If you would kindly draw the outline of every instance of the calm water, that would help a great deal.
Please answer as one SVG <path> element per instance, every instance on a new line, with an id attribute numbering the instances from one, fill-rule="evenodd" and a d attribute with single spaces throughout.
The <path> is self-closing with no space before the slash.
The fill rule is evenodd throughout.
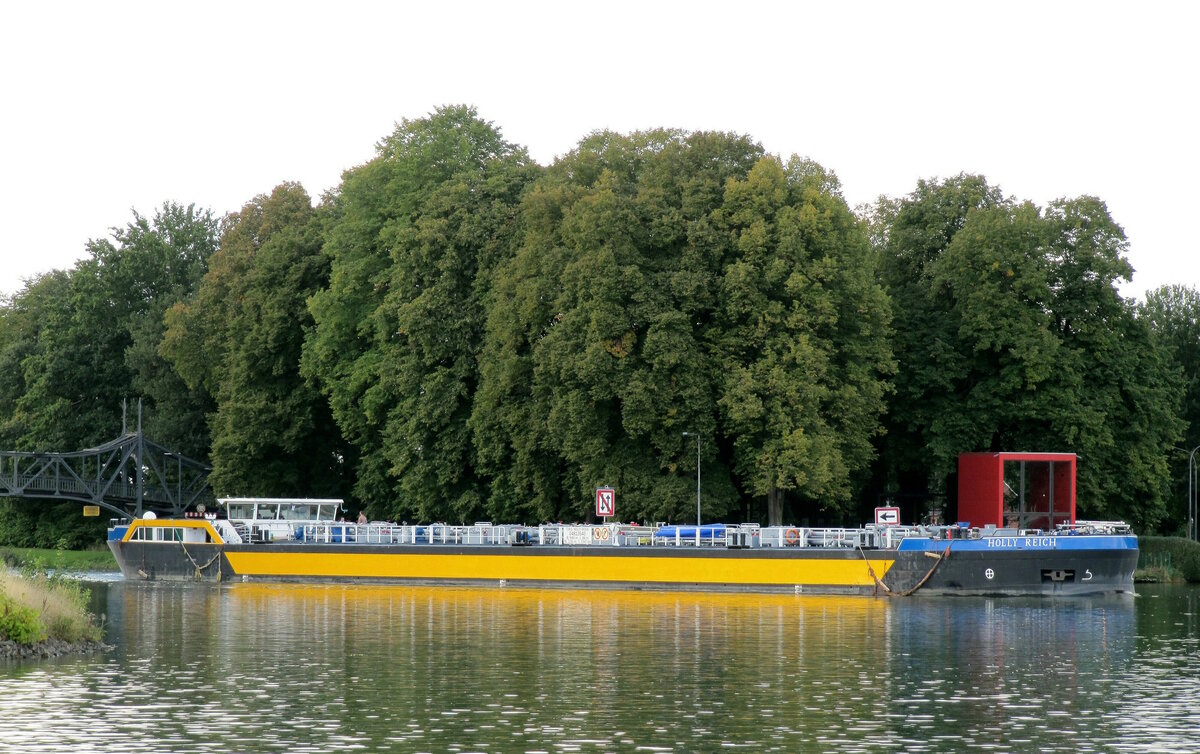
<path id="1" fill-rule="evenodd" d="M 1200 751 L 1200 589 L 1145 588 L 1135 597 L 1069 601 L 913 598 L 909 600 L 405 588 L 227 585 L 222 587 L 113 583 L 95 585 L 95 609 L 107 612 L 110 653 L 94 658 L 0 665 L 0 751 L 223 752 L 276 751 L 529 752 L 674 751 Z"/>

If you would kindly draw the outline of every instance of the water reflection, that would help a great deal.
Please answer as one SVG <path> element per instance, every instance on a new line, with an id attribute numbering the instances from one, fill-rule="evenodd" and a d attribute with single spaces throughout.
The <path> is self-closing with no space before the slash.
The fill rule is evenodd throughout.
<path id="1" fill-rule="evenodd" d="M 224 587 L 120 583 L 99 587 L 116 649 L 109 656 L 0 668 L 0 750 L 221 751 L 691 751 L 738 748 L 760 751 L 826 750 L 863 751 L 1191 749 L 1191 731 L 1200 730 L 1196 591 L 1175 589 L 1139 598 L 1056 601 L 810 597 L 231 584 Z"/>

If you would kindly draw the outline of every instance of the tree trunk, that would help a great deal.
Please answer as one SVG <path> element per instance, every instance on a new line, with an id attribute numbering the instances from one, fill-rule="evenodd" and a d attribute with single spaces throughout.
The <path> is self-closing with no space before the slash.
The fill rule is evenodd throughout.
<path id="1" fill-rule="evenodd" d="M 783 492 L 773 485 L 769 490 L 767 496 L 767 500 L 768 526 L 778 526 L 782 525 L 782 514 Z"/>

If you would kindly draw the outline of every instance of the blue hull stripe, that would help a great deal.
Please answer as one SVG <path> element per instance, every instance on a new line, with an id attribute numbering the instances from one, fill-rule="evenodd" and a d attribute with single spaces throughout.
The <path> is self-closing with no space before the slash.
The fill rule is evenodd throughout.
<path id="1" fill-rule="evenodd" d="M 1138 550 L 1137 536 L 1084 536 L 1056 535 L 1052 536 L 1032 536 L 990 537 L 978 539 L 934 539 L 914 537 L 905 538 L 898 547 L 898 551 L 930 551 L 941 552 L 949 545 L 952 552 L 1005 552 L 1035 550 L 1092 551 L 1101 550 Z"/>

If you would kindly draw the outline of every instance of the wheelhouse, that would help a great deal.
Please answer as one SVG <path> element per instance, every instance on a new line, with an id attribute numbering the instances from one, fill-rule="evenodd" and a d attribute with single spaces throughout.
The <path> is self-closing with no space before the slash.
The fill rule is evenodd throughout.
<path id="1" fill-rule="evenodd" d="M 343 501 L 339 499 L 246 498 L 223 498 L 218 501 L 228 519 L 232 521 L 258 522 L 271 521 L 292 523 L 297 522 L 332 522 L 337 520 L 342 508 Z"/>

